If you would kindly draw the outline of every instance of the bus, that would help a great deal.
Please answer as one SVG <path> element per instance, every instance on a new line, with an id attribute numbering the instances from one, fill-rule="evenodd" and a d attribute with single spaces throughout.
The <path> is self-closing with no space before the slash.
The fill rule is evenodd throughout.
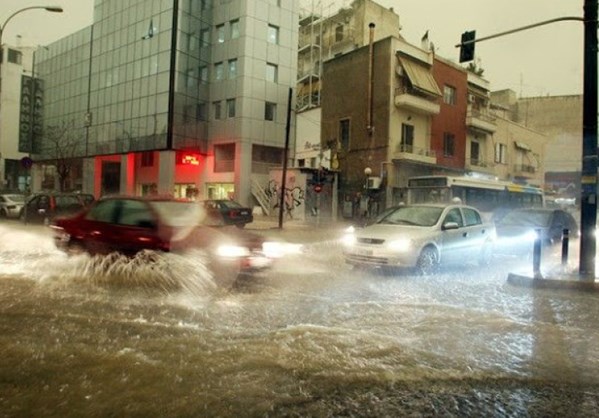
<path id="1" fill-rule="evenodd" d="M 497 220 L 510 210 L 517 208 L 544 207 L 544 194 L 542 189 L 535 186 L 519 184 L 513 182 L 465 176 L 454 176 L 432 175 L 412 177 L 408 179 L 408 203 L 412 204 L 423 203 L 448 203 L 458 197 L 463 203 L 478 208 L 488 220 Z"/>

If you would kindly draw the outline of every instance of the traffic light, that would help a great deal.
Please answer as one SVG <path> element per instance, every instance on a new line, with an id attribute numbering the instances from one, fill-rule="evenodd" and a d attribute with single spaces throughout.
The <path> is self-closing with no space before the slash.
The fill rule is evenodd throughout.
<path id="1" fill-rule="evenodd" d="M 475 40 L 475 30 L 472 31 L 467 31 L 461 34 L 461 38 L 460 53 L 459 62 L 461 63 L 474 60 Z"/>

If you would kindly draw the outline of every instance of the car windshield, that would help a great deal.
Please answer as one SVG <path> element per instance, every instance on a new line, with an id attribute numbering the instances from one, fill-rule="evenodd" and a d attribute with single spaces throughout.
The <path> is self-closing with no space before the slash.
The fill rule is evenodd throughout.
<path id="1" fill-rule="evenodd" d="M 551 216 L 551 212 L 545 211 L 521 211 L 517 210 L 509 213 L 500 221 L 499 225 L 510 226 L 528 226 L 545 227 L 549 224 Z"/>
<path id="2" fill-rule="evenodd" d="M 14 194 L 9 194 L 11 195 L 6 195 L 5 197 L 14 202 L 23 202 L 25 201 L 25 197 L 24 195 Z"/>
<path id="3" fill-rule="evenodd" d="M 203 212 L 199 205 L 195 202 L 175 201 L 151 201 L 150 204 L 159 215 L 162 220 L 166 225 L 174 227 L 185 227 L 199 224 L 203 217 Z"/>
<path id="4" fill-rule="evenodd" d="M 377 222 L 379 224 L 414 225 L 412 226 L 431 226 L 436 224 L 443 211 L 443 207 L 425 206 L 402 206 L 389 213 Z"/>

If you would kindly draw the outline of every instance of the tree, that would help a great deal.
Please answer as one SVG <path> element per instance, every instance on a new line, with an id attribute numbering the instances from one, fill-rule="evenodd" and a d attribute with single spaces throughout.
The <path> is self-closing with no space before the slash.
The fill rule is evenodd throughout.
<path id="1" fill-rule="evenodd" d="M 80 132 L 75 126 L 74 121 L 69 122 L 62 122 L 58 125 L 52 125 L 47 127 L 43 138 L 41 159 L 48 165 L 55 167 L 59 182 L 59 191 L 65 191 L 69 179 L 74 167 L 80 164 L 82 138 L 77 134 Z"/>

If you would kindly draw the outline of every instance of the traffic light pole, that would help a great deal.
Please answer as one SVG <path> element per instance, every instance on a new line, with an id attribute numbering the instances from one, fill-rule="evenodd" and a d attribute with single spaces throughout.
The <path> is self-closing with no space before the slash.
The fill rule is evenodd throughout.
<path id="1" fill-rule="evenodd" d="M 581 228 L 579 276 L 582 280 L 595 281 L 595 273 L 596 238 L 595 233 L 597 214 L 597 195 L 598 143 L 597 138 L 598 92 L 597 67 L 598 37 L 597 33 L 598 27 L 598 0 L 584 0 L 584 17 L 562 17 L 540 22 L 484 37 L 472 39 L 465 35 L 471 32 L 465 32 L 462 36 L 462 42 L 455 46 L 461 48 L 460 57 L 468 56 L 466 60 L 460 59 L 460 62 L 472 60 L 474 51 L 473 44 L 525 30 L 561 21 L 580 21 L 584 23 L 584 67 L 582 165 L 581 188 Z M 464 53 L 464 47 L 470 49 Z"/>
<path id="2" fill-rule="evenodd" d="M 581 279 L 595 281 L 596 238 L 595 234 L 597 205 L 597 120 L 598 100 L 597 59 L 598 36 L 597 34 L 598 0 L 585 0 L 584 7 L 584 79 L 583 110 L 583 136 L 581 190 L 581 230 L 579 275 Z"/>

